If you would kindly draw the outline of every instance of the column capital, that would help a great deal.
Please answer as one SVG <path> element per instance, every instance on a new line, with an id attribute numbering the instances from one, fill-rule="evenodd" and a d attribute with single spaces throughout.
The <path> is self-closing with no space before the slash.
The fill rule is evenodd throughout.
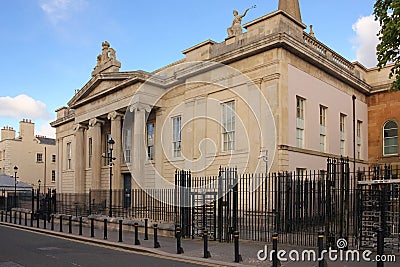
<path id="1" fill-rule="evenodd" d="M 87 129 L 88 128 L 87 126 L 80 123 L 76 123 L 78 124 L 74 124 L 73 129 L 74 133 L 78 131 L 83 131 Z"/>
<path id="2" fill-rule="evenodd" d="M 129 111 L 132 112 L 137 111 L 141 111 L 145 110 L 147 112 L 151 112 L 152 108 L 150 105 L 142 103 L 134 103 L 129 106 Z"/>
<path id="3" fill-rule="evenodd" d="M 117 111 L 113 111 L 109 113 L 107 117 L 110 120 L 122 119 L 124 115 L 124 114 L 121 113 Z"/>
<path id="4" fill-rule="evenodd" d="M 100 119 L 97 118 L 93 118 L 89 120 L 89 125 L 90 127 L 101 126 L 104 124 L 104 121 Z"/>

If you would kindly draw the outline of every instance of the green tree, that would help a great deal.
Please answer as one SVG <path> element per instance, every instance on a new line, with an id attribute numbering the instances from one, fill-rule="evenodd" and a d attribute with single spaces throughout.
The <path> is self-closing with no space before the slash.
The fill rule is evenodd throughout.
<path id="1" fill-rule="evenodd" d="M 399 51 L 400 45 L 400 0 L 377 0 L 374 6 L 374 10 L 375 20 L 379 21 L 381 28 L 378 34 L 380 42 L 377 46 L 377 57 L 379 70 L 388 64 L 394 63 L 394 65 L 391 69 L 389 79 L 394 77 L 394 81 L 391 87 L 391 90 L 400 90 L 400 55 Z"/>

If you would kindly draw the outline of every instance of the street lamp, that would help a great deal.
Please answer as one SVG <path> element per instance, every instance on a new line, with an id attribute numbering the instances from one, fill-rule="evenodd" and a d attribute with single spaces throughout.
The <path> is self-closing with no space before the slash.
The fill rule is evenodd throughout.
<path id="1" fill-rule="evenodd" d="M 113 146 L 115 143 L 111 136 L 110 139 L 108 141 L 108 155 L 103 154 L 102 157 L 108 159 L 109 161 L 109 166 L 110 170 L 109 177 L 109 201 L 110 205 L 109 210 L 109 217 L 112 217 L 112 172 L 113 160 L 117 160 L 116 159 L 112 154 L 113 150 Z"/>
<path id="2" fill-rule="evenodd" d="M 16 166 L 14 166 L 14 177 L 15 181 L 14 188 L 14 208 L 16 208 L 17 195 L 16 195 L 17 179 L 17 175 L 18 167 Z"/>
<path id="3" fill-rule="evenodd" d="M 39 212 L 40 206 L 40 189 L 41 181 L 39 178 L 38 183 L 37 198 L 37 213 Z"/>

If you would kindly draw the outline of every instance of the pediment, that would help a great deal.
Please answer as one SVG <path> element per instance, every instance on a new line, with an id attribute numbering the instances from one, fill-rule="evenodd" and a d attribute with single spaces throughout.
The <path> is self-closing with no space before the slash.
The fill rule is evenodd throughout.
<path id="1" fill-rule="evenodd" d="M 112 73 L 97 75 L 87 82 L 86 85 L 76 92 L 75 96 L 67 103 L 70 108 L 75 108 L 87 102 L 101 97 L 104 95 L 109 94 L 111 90 L 115 90 L 119 88 L 123 88 L 132 82 L 137 76 L 133 73 Z"/>

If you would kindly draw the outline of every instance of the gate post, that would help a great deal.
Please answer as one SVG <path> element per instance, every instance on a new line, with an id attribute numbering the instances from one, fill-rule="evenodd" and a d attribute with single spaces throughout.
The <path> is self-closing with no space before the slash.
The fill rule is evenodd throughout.
<path id="1" fill-rule="evenodd" d="M 238 217 L 238 183 L 237 170 L 235 167 L 233 174 L 234 175 L 233 180 L 233 220 L 233 232 L 239 230 L 237 229 Z M 232 176 L 232 170 L 229 170 L 231 173 Z"/>
<path id="2" fill-rule="evenodd" d="M 219 242 L 222 242 L 223 228 L 223 202 L 222 198 L 223 194 L 222 189 L 222 173 L 223 171 L 221 165 L 219 169 L 218 182 L 218 193 L 217 197 L 218 209 L 218 220 L 217 218 L 218 224 L 218 238 Z"/>

